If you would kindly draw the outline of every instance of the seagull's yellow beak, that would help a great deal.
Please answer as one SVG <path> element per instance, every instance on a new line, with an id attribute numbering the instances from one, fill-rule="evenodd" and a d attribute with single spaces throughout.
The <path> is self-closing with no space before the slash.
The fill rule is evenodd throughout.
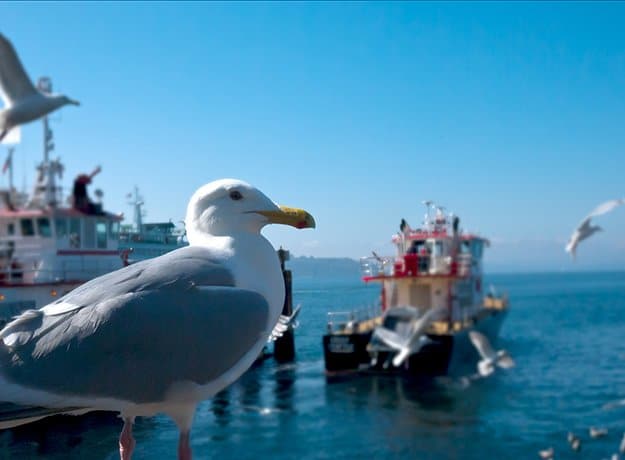
<path id="1" fill-rule="evenodd" d="M 289 225 L 299 229 L 308 228 L 315 228 L 316 224 L 314 218 L 305 210 L 283 206 L 279 206 L 280 210 L 270 211 L 257 211 L 257 213 L 267 217 L 271 223 Z"/>

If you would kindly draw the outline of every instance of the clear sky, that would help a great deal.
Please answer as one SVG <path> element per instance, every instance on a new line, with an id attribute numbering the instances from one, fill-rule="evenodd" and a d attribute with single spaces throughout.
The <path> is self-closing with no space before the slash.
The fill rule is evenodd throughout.
<path id="1" fill-rule="evenodd" d="M 124 196 L 137 184 L 145 199 L 148 221 L 182 220 L 188 199 L 197 187 L 216 178 L 237 177 L 257 186 L 278 203 L 306 208 L 316 217 L 318 229 L 299 231 L 288 228 L 268 228 L 265 232 L 276 246 L 282 244 L 297 255 L 358 257 L 376 251 L 391 253 L 390 239 L 403 216 L 416 227 L 423 214 L 422 199 L 432 199 L 461 216 L 463 225 L 493 240 L 487 261 L 493 269 L 550 270 L 625 268 L 625 206 L 595 221 L 606 230 L 581 244 L 576 264 L 562 250 L 573 228 L 599 202 L 625 196 L 625 3 L 495 3 L 318 2 L 304 3 L 30 3 L 0 2 L 0 30 L 13 42 L 31 78 L 50 75 L 57 90 L 81 101 L 83 106 L 65 108 L 52 118 L 58 154 L 67 166 L 64 186 L 69 190 L 74 176 L 103 165 L 90 190 L 103 189 L 105 208 L 132 216 Z M 41 125 L 25 126 L 15 159 L 17 184 L 32 186 L 34 164 L 41 158 Z"/>

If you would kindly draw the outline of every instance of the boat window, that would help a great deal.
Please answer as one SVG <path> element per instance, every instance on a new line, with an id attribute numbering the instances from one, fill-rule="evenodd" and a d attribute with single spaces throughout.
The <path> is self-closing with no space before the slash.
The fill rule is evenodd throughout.
<path id="1" fill-rule="evenodd" d="M 42 217 L 44 218 L 38 218 L 37 220 L 37 224 L 38 234 L 43 237 L 51 237 L 52 235 L 52 231 L 49 219 L 46 217 Z"/>
<path id="2" fill-rule="evenodd" d="M 64 218 L 57 218 L 55 220 L 56 234 L 58 239 L 62 239 L 66 237 L 68 235 L 67 220 Z"/>
<path id="3" fill-rule="evenodd" d="M 460 247 L 460 251 L 462 254 L 466 254 L 470 253 L 470 241 L 466 240 L 464 240 L 461 245 Z"/>
<path id="4" fill-rule="evenodd" d="M 92 219 L 84 219 L 84 232 L 83 247 L 88 248 L 95 248 L 95 221 Z"/>
<path id="5" fill-rule="evenodd" d="M 69 219 L 69 226 L 70 246 L 74 248 L 80 248 L 81 244 L 80 231 L 81 226 L 80 225 L 80 220 L 75 218 Z"/>
<path id="6" fill-rule="evenodd" d="M 14 222 L 9 222 L 7 225 L 7 232 L 9 236 L 11 236 L 15 235 L 15 226 Z"/>
<path id="7" fill-rule="evenodd" d="M 21 219 L 20 222 L 21 232 L 22 236 L 33 236 L 35 235 L 34 224 L 32 219 Z"/>
<path id="8" fill-rule="evenodd" d="M 410 254 L 417 254 L 424 255 L 428 249 L 426 248 L 426 244 L 424 240 L 413 240 L 407 252 Z"/>
<path id="9" fill-rule="evenodd" d="M 441 257 L 443 254 L 443 242 L 441 241 L 436 241 L 432 242 L 428 242 L 428 245 L 431 249 L 431 253 L 433 257 Z"/>
<path id="10" fill-rule="evenodd" d="M 120 230 L 120 223 L 118 222 L 110 222 L 110 227 L 109 232 L 111 239 L 116 240 L 118 239 Z"/>
<path id="11" fill-rule="evenodd" d="M 107 235 L 106 222 L 102 221 L 98 221 L 96 224 L 96 236 L 97 248 L 107 248 Z"/>
<path id="12" fill-rule="evenodd" d="M 482 254 L 482 245 L 481 241 L 475 240 L 474 239 L 472 247 L 472 251 L 473 257 L 477 259 L 481 258 Z"/>

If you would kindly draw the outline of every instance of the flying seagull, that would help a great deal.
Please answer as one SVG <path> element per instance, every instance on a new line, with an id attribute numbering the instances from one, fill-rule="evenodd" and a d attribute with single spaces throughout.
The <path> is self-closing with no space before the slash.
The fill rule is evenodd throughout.
<path id="1" fill-rule="evenodd" d="M 24 312 L 0 331 L 0 400 L 22 405 L 56 408 L 63 414 L 81 409 L 115 411 L 125 420 L 119 443 L 121 460 L 130 460 L 134 444 L 132 426 L 135 417 L 164 413 L 174 420 L 180 431 L 178 454 L 180 460 L 191 460 L 189 436 L 196 405 L 235 381 L 255 360 L 270 336 L 280 316 L 285 294 L 284 283 L 277 254 L 271 244 L 259 232 L 269 223 L 287 224 L 299 228 L 314 228 L 315 222 L 311 215 L 300 209 L 280 207 L 251 185 L 235 179 L 224 179 L 202 186 L 190 199 L 185 220 L 189 245 L 156 258 L 139 262 L 89 281 L 58 300 L 39 309 Z"/>
<path id="2" fill-rule="evenodd" d="M 7 38 L 0 34 L 0 95 L 4 103 L 4 109 L 0 111 L 0 142 L 12 128 L 38 119 L 67 104 L 79 105 L 79 102 L 60 94 L 46 94 L 36 89 L 23 67 L 16 52 L 11 43 Z"/>
<path id="3" fill-rule="evenodd" d="M 578 437 L 573 433 L 572 432 L 568 432 L 567 436 L 567 440 L 571 447 L 574 451 L 579 451 L 581 448 L 581 441 L 579 437 Z"/>
<path id="4" fill-rule="evenodd" d="M 504 368 L 511 368 L 516 364 L 505 350 L 495 351 L 487 337 L 478 331 L 470 331 L 469 336 L 471 341 L 482 358 L 478 363 L 478 371 L 481 376 L 484 377 L 488 376 L 494 372 L 495 366 L 498 366 Z"/>
<path id="5" fill-rule="evenodd" d="M 438 319 L 445 313 L 445 309 L 441 308 L 430 308 L 420 317 L 412 322 L 410 329 L 406 334 L 400 334 L 383 326 L 379 326 L 375 329 L 373 334 L 388 346 L 396 350 L 397 354 L 394 357 L 392 362 L 395 367 L 401 366 L 408 357 L 418 352 L 427 341 L 425 332 L 432 322 Z"/>
<path id="6" fill-rule="evenodd" d="M 625 203 L 625 199 L 615 199 L 603 203 L 598 206 L 588 215 L 582 220 L 571 236 L 565 248 L 566 252 L 569 252 L 574 259 L 576 255 L 576 249 L 579 243 L 596 232 L 602 230 L 602 228 L 598 226 L 591 226 L 591 218 L 607 213 L 619 206 Z"/>

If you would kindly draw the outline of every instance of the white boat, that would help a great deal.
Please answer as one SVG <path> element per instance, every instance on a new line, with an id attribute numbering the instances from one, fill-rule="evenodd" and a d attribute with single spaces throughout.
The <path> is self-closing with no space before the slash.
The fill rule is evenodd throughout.
<path id="1" fill-rule="evenodd" d="M 379 307 L 373 311 L 355 312 L 331 312 L 323 342 L 326 371 L 329 375 L 354 371 L 389 372 L 423 376 L 433 376 L 460 373 L 467 369 L 474 369 L 484 349 L 490 349 L 490 341 L 496 340 L 501 325 L 508 312 L 508 297 L 485 292 L 483 280 L 482 257 L 484 248 L 489 245 L 488 240 L 478 235 L 460 231 L 458 217 L 451 218 L 439 206 L 434 216 L 430 216 L 431 202 L 425 202 L 429 209 L 422 227 L 414 230 L 402 219 L 400 230 L 392 239 L 396 252 L 395 256 L 381 257 L 376 254 L 361 260 L 364 282 L 381 284 Z"/>
<path id="2" fill-rule="evenodd" d="M 64 196 L 60 181 L 64 167 L 59 159 L 50 159 L 50 153 L 53 148 L 53 133 L 44 117 L 44 144 L 43 159 L 36 169 L 37 174 L 32 193 L 19 192 L 13 187 L 11 166 L 9 187 L 0 192 L 0 326 L 22 310 L 41 307 L 61 296 L 88 280 L 124 266 L 118 246 L 121 215 L 104 211 L 101 203 L 92 201 L 87 194 L 87 186 L 100 171 L 99 166 L 90 174 L 81 174 L 74 180 L 72 194 Z"/>
<path id="3" fill-rule="evenodd" d="M 138 188 L 135 187 L 134 192 L 127 197 L 131 199 L 130 203 L 133 208 L 133 223 L 130 225 L 122 225 L 119 237 L 119 246 L 124 258 L 130 263 L 159 256 L 171 251 L 187 245 L 186 233 L 183 229 L 179 228 L 172 222 L 143 223 L 143 208 L 144 200 L 139 194 Z"/>

